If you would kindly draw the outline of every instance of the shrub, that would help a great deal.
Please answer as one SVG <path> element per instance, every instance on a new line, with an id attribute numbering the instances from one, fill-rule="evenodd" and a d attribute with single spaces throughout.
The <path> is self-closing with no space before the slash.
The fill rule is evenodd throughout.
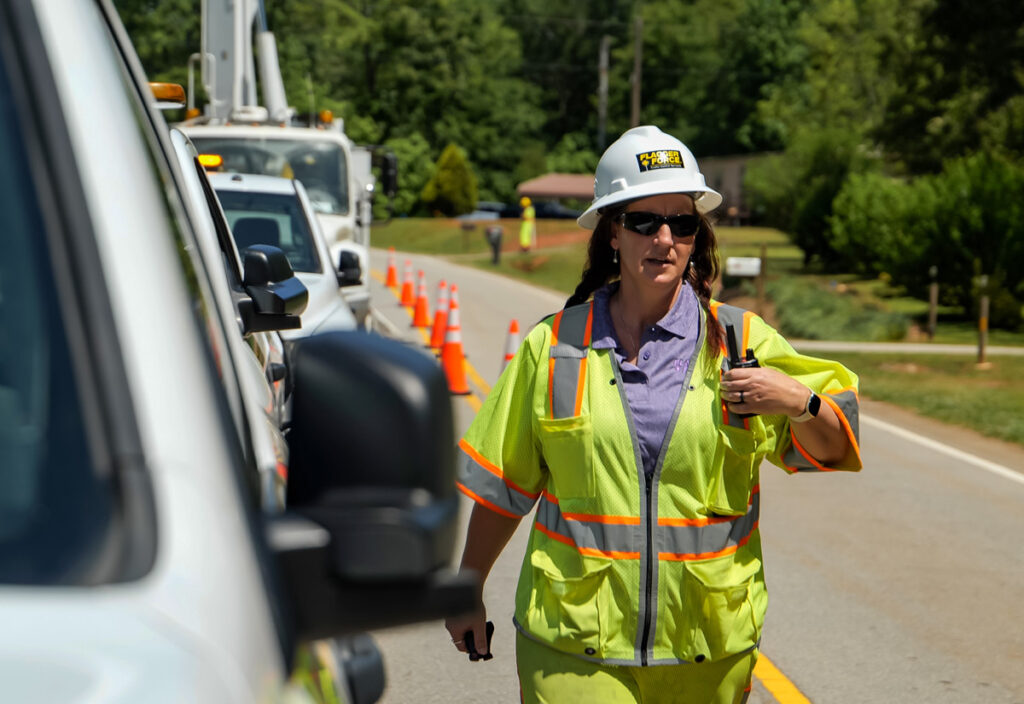
<path id="1" fill-rule="evenodd" d="M 477 180 L 462 150 L 456 144 L 449 144 L 441 154 L 435 166 L 434 173 L 421 191 L 421 199 L 432 212 L 438 212 L 444 215 L 453 216 L 472 212 L 478 200 Z"/>
<path id="2" fill-rule="evenodd" d="M 936 267 L 943 300 L 964 307 L 969 315 L 977 316 L 976 296 L 972 291 L 974 276 L 984 273 L 990 277 L 993 313 L 998 299 L 998 315 L 991 315 L 992 326 L 1015 327 L 1020 323 L 1020 302 L 1013 297 L 1024 285 L 1024 207 L 1017 196 L 1024 190 L 1024 166 L 983 153 L 947 162 L 941 174 L 922 176 L 905 183 L 874 174 L 851 175 L 835 200 L 830 222 L 833 244 L 842 263 L 853 270 L 870 275 L 886 271 L 912 294 L 923 297 L 930 282 L 929 268 Z"/>
<path id="3" fill-rule="evenodd" d="M 785 335 L 796 338 L 813 339 L 885 341 L 904 339 L 910 322 L 905 315 L 885 311 L 873 306 L 866 306 L 853 298 L 830 292 L 807 279 L 788 278 L 769 282 L 766 287 L 767 293 L 775 304 L 780 331 Z"/>

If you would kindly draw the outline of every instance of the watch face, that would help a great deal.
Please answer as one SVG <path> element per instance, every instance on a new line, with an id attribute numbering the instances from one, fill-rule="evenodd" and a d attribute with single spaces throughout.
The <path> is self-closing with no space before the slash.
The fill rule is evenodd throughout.
<path id="1" fill-rule="evenodd" d="M 820 397 L 816 394 L 812 394 L 809 399 L 807 409 L 810 414 L 815 417 L 818 415 L 820 408 L 821 402 Z"/>

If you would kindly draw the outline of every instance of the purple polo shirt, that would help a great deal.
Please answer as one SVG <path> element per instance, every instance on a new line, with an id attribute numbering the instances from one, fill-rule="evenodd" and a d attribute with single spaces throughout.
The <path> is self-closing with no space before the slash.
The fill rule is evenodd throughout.
<path id="1" fill-rule="evenodd" d="M 699 335 L 700 323 L 699 303 L 690 283 L 685 283 L 669 312 L 654 325 L 643 330 L 636 365 L 626 362 L 624 350 L 616 335 L 609 308 L 609 299 L 619 286 L 615 281 L 598 289 L 594 295 L 594 313 L 592 327 L 592 349 L 611 349 L 616 357 L 638 439 L 644 469 L 648 476 L 652 476 L 689 368 Z"/>

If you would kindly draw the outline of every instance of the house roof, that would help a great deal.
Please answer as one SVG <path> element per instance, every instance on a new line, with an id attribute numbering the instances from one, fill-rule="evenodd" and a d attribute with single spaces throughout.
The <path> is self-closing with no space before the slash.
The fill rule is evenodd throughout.
<path id="1" fill-rule="evenodd" d="M 567 198 L 590 201 L 594 196 L 594 177 L 590 174 L 549 173 L 523 182 L 518 185 L 517 189 L 518 195 L 534 198 L 548 198 L 552 199 Z"/>

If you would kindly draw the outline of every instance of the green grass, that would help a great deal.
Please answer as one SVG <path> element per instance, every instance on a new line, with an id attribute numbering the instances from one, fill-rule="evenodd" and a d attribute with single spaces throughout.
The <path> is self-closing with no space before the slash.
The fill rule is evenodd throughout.
<path id="1" fill-rule="evenodd" d="M 380 248 L 394 247 L 398 250 L 413 253 L 424 253 L 442 255 L 455 255 L 491 252 L 483 233 L 486 227 L 496 225 L 503 228 L 503 240 L 507 245 L 518 241 L 520 221 L 515 219 L 488 220 L 468 223 L 473 229 L 466 229 L 463 222 L 450 218 L 397 218 L 384 225 L 374 225 L 372 233 L 373 246 Z M 538 236 L 567 232 L 581 232 L 573 220 L 537 220 Z"/>
<path id="2" fill-rule="evenodd" d="M 976 370 L 974 357 L 933 355 L 922 356 L 840 353 L 829 353 L 828 357 L 841 362 L 860 376 L 860 389 L 862 396 L 899 405 L 938 420 L 967 427 L 988 436 L 1024 445 L 1024 357 L 993 357 L 993 367 L 987 371 Z"/>

